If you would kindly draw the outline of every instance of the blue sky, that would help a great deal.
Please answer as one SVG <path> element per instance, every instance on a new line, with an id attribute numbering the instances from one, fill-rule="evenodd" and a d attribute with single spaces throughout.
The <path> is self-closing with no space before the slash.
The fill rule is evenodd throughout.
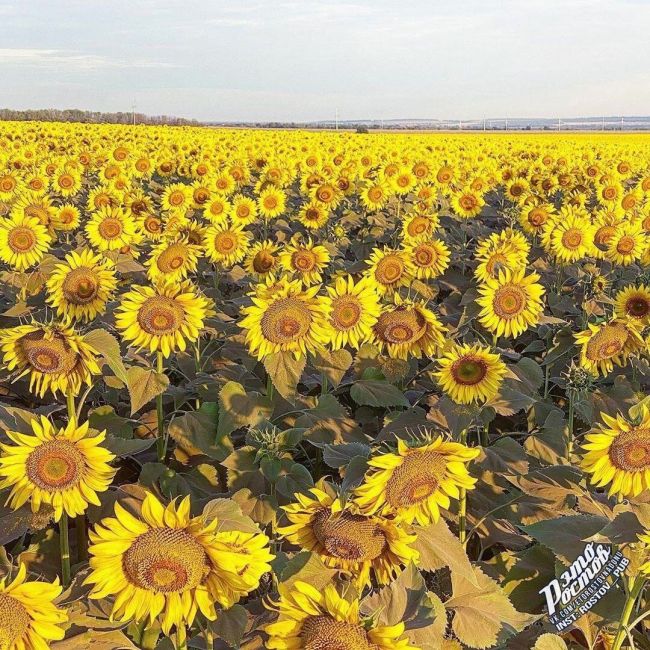
<path id="1" fill-rule="evenodd" d="M 650 0 L 295 0 L 257 1 L 251 0 L 0 0 L 0 105 L 13 108 L 72 107 L 106 111 L 129 110 L 135 99 L 138 111 L 153 114 L 164 113 L 209 120 L 303 120 L 332 119 L 337 108 L 341 119 L 532 117 L 650 114 Z"/>

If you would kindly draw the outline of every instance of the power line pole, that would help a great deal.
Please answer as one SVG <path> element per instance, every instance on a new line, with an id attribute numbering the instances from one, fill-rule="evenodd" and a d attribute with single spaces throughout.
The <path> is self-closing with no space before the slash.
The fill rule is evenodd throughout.
<path id="1" fill-rule="evenodd" d="M 135 115 L 136 108 L 136 104 L 135 99 L 132 104 L 132 123 L 134 127 L 136 123 L 136 113 Z"/>

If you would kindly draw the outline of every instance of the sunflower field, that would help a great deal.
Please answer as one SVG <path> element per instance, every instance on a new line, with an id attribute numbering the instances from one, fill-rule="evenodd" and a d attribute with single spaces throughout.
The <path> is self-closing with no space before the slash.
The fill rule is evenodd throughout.
<path id="1" fill-rule="evenodd" d="M 0 436 L 0 650 L 85 649 L 449 650 L 494 648 L 549 650 L 650 650 L 650 137 L 631 134 L 371 134 L 0 122 Z M 559 626 L 551 614 L 575 601 L 595 578 L 594 550 L 620 558 L 619 572 L 599 581 L 599 592 Z"/>

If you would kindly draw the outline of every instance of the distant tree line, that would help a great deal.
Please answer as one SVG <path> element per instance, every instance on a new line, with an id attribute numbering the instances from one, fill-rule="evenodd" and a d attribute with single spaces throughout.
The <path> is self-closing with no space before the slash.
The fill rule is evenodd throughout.
<path id="1" fill-rule="evenodd" d="M 0 112 L 0 121 L 41 121 L 95 123 L 134 124 L 134 112 L 110 112 L 88 111 L 77 109 L 40 109 L 18 110 L 3 108 Z M 170 125 L 176 126 L 185 125 L 198 125 L 199 121 L 164 115 L 151 116 L 140 113 L 135 113 L 135 124 Z"/>

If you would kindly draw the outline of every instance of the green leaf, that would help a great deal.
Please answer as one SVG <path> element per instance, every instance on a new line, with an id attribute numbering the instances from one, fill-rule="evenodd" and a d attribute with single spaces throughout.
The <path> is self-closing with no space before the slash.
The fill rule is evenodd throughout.
<path id="1" fill-rule="evenodd" d="M 109 367 L 118 379 L 119 379 L 125 384 L 129 384 L 128 372 L 122 361 L 122 356 L 119 343 L 116 338 L 107 331 L 103 329 L 96 329 L 87 333 L 84 337 L 84 341 L 96 349 L 103 357 Z"/>
<path id="2" fill-rule="evenodd" d="M 264 366 L 279 394 L 286 399 L 293 402 L 297 393 L 297 385 L 300 380 L 306 364 L 306 359 L 304 354 L 297 358 L 290 352 L 281 351 L 281 352 L 271 354 L 265 357 L 264 362 Z"/>
<path id="3" fill-rule="evenodd" d="M 347 492 L 359 486 L 362 482 L 368 467 L 367 457 L 359 455 L 352 458 L 344 468 L 345 473 L 344 478 L 341 484 L 341 488 L 342 492 Z"/>
<path id="4" fill-rule="evenodd" d="M 169 385 L 169 378 L 164 374 L 159 373 L 153 369 L 148 369 L 138 366 L 131 366 L 127 372 L 127 385 L 131 402 L 131 416 L 157 396 L 163 393 Z"/>
<path id="5" fill-rule="evenodd" d="M 129 439 L 107 434 L 105 441 L 105 447 L 114 454 L 119 457 L 133 456 L 147 449 L 152 446 L 156 440 L 153 438 L 144 439 L 136 438 Z"/>
<path id="6" fill-rule="evenodd" d="M 280 576 L 280 583 L 286 588 L 291 589 L 292 585 L 297 581 L 302 581 L 307 583 L 320 590 L 330 583 L 337 572 L 336 569 L 326 567 L 318 555 L 308 551 L 302 551 L 291 558 L 284 568 Z"/>
<path id="7" fill-rule="evenodd" d="M 211 631 L 232 648 L 239 648 L 241 642 L 248 622 L 248 612 L 243 606 L 236 604 L 226 610 L 218 613 L 216 621 L 210 623 Z"/>
<path id="8" fill-rule="evenodd" d="M 190 453 L 199 453 L 221 462 L 233 451 L 233 445 L 228 435 L 218 435 L 218 405 L 213 402 L 204 402 L 198 411 L 192 411 L 180 416 L 173 418 L 169 425 L 169 436 Z"/>
<path id="9" fill-rule="evenodd" d="M 332 351 L 323 351 L 316 354 L 312 363 L 313 367 L 328 379 L 329 383 L 335 387 L 338 385 L 347 371 L 351 366 L 353 362 L 353 358 L 349 351 L 342 349 Z"/>
<path id="10" fill-rule="evenodd" d="M 204 507 L 202 514 L 205 519 L 206 523 L 210 523 L 216 518 L 218 521 L 218 530 L 225 531 L 239 530 L 244 532 L 253 533 L 259 533 L 260 529 L 251 518 L 243 514 L 239 504 L 231 498 L 215 498 L 208 502 Z"/>
<path id="11" fill-rule="evenodd" d="M 220 436 L 228 435 L 238 428 L 249 426 L 255 426 L 265 420 L 269 419 L 273 410 L 269 399 L 254 391 L 247 392 L 245 388 L 238 382 L 230 381 L 225 384 L 219 394 L 219 413 L 218 432 Z"/>
<path id="12" fill-rule="evenodd" d="M 339 468 L 348 464 L 355 456 L 361 456 L 365 458 L 369 457 L 371 450 L 370 446 L 362 443 L 355 442 L 343 444 L 333 445 L 328 444 L 323 447 L 323 461 L 329 466 L 333 468 Z"/>
<path id="13" fill-rule="evenodd" d="M 393 407 L 397 406 L 408 407 L 409 403 L 402 392 L 395 386 L 385 381 L 373 380 L 359 380 L 352 385 L 350 392 L 352 399 L 358 404 L 363 406 L 382 407 Z"/>
<path id="14" fill-rule="evenodd" d="M 289 471 L 278 479 L 276 483 L 276 488 L 279 493 L 287 497 L 293 497 L 298 492 L 307 492 L 314 484 L 311 474 L 306 467 L 298 463 L 293 463 L 290 467 Z"/>

